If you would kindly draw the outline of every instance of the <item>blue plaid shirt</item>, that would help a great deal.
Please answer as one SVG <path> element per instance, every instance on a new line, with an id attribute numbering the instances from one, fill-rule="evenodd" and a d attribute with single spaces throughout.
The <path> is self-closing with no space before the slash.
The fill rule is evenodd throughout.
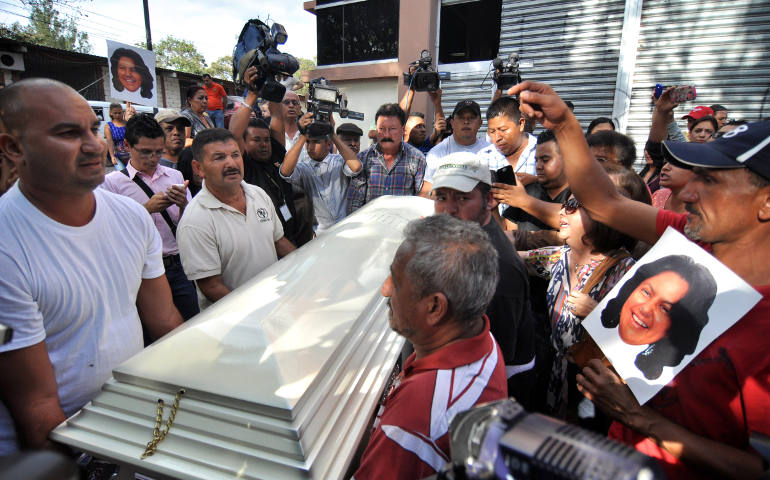
<path id="1" fill-rule="evenodd" d="M 383 195 L 416 195 L 421 191 L 426 165 L 425 157 L 421 151 L 402 140 L 399 152 L 393 165 L 388 169 L 379 144 L 374 145 L 358 154 L 358 158 L 362 163 L 363 167 L 357 175 L 350 179 L 347 195 L 347 204 L 346 209 L 349 214 L 376 198 Z"/>

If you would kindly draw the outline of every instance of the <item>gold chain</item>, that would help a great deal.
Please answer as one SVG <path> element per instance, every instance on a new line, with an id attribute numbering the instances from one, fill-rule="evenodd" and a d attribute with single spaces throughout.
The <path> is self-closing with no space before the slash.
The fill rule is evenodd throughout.
<path id="1" fill-rule="evenodd" d="M 164 400 L 158 398 L 157 405 L 157 411 L 155 425 L 153 431 L 153 437 L 151 441 L 147 443 L 145 451 L 141 457 L 141 460 L 153 455 L 156 451 L 159 443 L 164 440 L 174 422 L 180 402 L 181 396 L 185 393 L 185 389 L 180 389 L 176 394 L 175 398 L 172 405 L 169 416 L 162 431 L 160 430 L 163 423 Z"/>

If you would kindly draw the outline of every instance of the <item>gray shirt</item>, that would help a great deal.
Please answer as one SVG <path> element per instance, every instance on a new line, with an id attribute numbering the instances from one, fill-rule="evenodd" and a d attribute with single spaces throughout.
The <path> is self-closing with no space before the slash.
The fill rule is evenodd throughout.
<path id="1" fill-rule="evenodd" d="M 315 161 L 308 156 L 304 149 L 298 162 L 290 176 L 280 176 L 294 185 L 302 187 L 306 193 L 312 197 L 314 213 L 318 224 L 318 233 L 327 229 L 345 217 L 345 200 L 350 177 L 354 174 L 340 154 L 330 154 L 320 161 Z"/>

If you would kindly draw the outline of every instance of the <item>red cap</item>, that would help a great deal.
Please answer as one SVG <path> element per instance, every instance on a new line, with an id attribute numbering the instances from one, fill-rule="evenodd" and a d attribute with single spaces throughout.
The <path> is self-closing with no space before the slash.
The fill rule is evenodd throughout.
<path id="1" fill-rule="evenodd" d="M 697 106 L 692 110 L 688 114 L 681 117 L 681 119 L 691 118 L 697 120 L 705 116 L 709 115 L 713 116 L 714 114 L 713 109 L 707 106 Z"/>

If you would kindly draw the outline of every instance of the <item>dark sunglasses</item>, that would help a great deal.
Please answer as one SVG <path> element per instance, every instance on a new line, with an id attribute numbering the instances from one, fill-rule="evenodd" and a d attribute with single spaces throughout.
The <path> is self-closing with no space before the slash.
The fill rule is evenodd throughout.
<path id="1" fill-rule="evenodd" d="M 564 209 L 566 214 L 574 214 L 581 205 L 579 201 L 573 197 L 564 202 L 561 207 Z"/>

